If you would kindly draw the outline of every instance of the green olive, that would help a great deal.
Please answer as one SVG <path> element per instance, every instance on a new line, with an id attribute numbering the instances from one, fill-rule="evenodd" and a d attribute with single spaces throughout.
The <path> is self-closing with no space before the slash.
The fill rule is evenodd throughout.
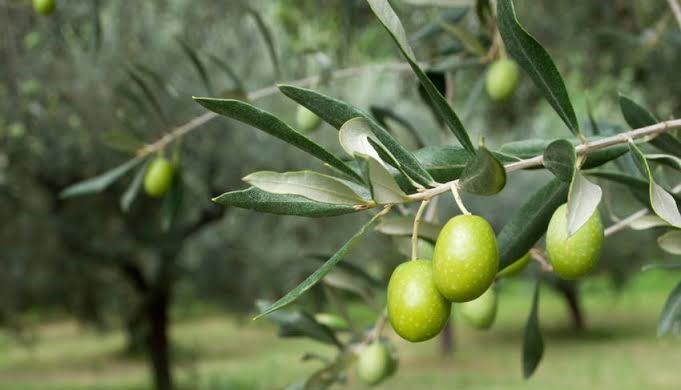
<path id="1" fill-rule="evenodd" d="M 499 259 L 498 248 L 495 234 L 492 228 L 483 217 L 471 215 L 459 215 L 449 220 L 441 230 L 437 239 L 433 259 L 433 270 L 434 282 L 441 294 L 449 300 L 455 302 L 464 302 L 472 300 L 483 294 L 493 282 L 498 270 Z"/>
<path id="2" fill-rule="evenodd" d="M 341 317 L 335 314 L 329 313 L 317 313 L 314 317 L 317 322 L 328 327 L 333 330 L 340 331 L 344 331 L 349 329 L 348 323 Z"/>
<path id="3" fill-rule="evenodd" d="M 503 101 L 509 98 L 514 92 L 517 86 L 520 76 L 517 64 L 512 60 L 505 58 L 496 61 L 490 66 L 486 80 L 486 89 L 489 96 L 496 101 Z"/>
<path id="4" fill-rule="evenodd" d="M 33 4 L 34 10 L 40 14 L 45 15 L 49 15 L 53 13 L 56 7 L 56 0 L 33 0 Z"/>
<path id="5" fill-rule="evenodd" d="M 367 346 L 359 352 L 357 363 L 357 373 L 359 378 L 365 383 L 371 385 L 377 384 L 383 380 L 391 374 L 392 357 L 388 348 L 384 343 L 377 341 Z"/>
<path id="6" fill-rule="evenodd" d="M 299 132 L 305 133 L 309 133 L 314 131 L 320 126 L 322 122 L 321 118 L 307 108 L 303 106 L 298 106 L 296 117 L 297 124 Z"/>
<path id="7" fill-rule="evenodd" d="M 527 266 L 531 260 L 531 256 L 529 250 L 525 255 L 520 258 L 498 272 L 497 275 L 498 278 L 510 278 L 516 276 L 522 272 Z"/>
<path id="8" fill-rule="evenodd" d="M 546 248 L 548 256 L 554 270 L 563 279 L 574 279 L 583 276 L 591 271 L 597 263 L 599 259 L 604 237 L 604 233 L 600 213 L 596 210 L 582 227 L 569 237 L 567 225 L 567 205 L 565 204 L 557 208 L 550 221 L 546 236 Z"/>
<path id="9" fill-rule="evenodd" d="M 497 296 L 493 286 L 479 297 L 471 301 L 458 304 L 459 312 L 465 321 L 474 327 L 481 329 L 488 329 L 494 322 L 497 310 Z"/>
<path id="10" fill-rule="evenodd" d="M 152 161 L 147 168 L 144 179 L 144 187 L 145 191 L 150 197 L 157 198 L 162 197 L 170 188 L 173 182 L 174 170 L 172 165 L 165 157 L 159 157 Z"/>
<path id="11" fill-rule="evenodd" d="M 396 333 L 406 340 L 414 342 L 425 341 L 439 334 L 446 324 L 450 315 L 451 305 L 438 291 L 433 281 L 433 272 L 431 260 L 412 260 L 399 265 L 394 271 L 388 283 L 387 298 L 388 313 L 391 324 Z"/>

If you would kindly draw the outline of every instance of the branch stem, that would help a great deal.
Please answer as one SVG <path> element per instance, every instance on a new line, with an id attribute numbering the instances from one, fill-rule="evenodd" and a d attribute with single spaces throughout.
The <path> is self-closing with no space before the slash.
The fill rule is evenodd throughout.
<path id="1" fill-rule="evenodd" d="M 466 215 L 471 215 L 471 214 L 465 206 L 458 190 L 458 181 L 457 183 L 452 185 L 451 187 L 451 191 L 455 200 L 456 203 L 462 213 Z"/>
<path id="2" fill-rule="evenodd" d="M 416 213 L 413 225 L 412 242 L 411 241 L 412 247 L 412 251 L 411 260 L 416 260 L 418 257 L 418 236 L 419 226 L 421 222 L 423 214 L 427 206 L 430 201 L 430 199 L 423 200 Z"/>

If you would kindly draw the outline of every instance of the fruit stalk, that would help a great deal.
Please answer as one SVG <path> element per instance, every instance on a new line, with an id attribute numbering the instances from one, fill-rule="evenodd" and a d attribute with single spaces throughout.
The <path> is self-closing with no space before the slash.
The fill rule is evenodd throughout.
<path id="1" fill-rule="evenodd" d="M 418 209 L 416 213 L 413 225 L 412 244 L 412 251 L 411 260 L 416 260 L 418 257 L 418 234 L 420 222 L 421 222 L 423 213 L 431 199 L 425 199 L 421 204 Z"/>

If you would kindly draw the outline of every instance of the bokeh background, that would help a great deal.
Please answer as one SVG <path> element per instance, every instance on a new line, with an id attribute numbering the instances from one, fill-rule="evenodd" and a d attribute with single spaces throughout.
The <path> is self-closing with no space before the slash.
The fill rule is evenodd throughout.
<path id="1" fill-rule="evenodd" d="M 298 381 L 321 367 L 319 361 L 300 359 L 307 352 L 332 357 L 332 348 L 306 339 L 280 338 L 269 320 L 251 321 L 257 299 L 277 299 L 320 265 L 315 256 L 332 254 L 364 221 L 356 215 L 317 219 L 269 215 L 214 205 L 209 199 L 223 192 L 247 187 L 240 178 L 257 170 L 299 170 L 313 163 L 305 154 L 234 121 L 217 118 L 189 134 L 179 143 L 185 195 L 173 231 L 161 230 L 162 208 L 159 201 L 139 197 L 125 214 L 119 202 L 132 176 L 120 181 L 100 194 L 65 200 L 58 195 L 66 186 L 96 175 L 127 161 L 135 150 L 205 112 L 191 96 L 239 96 L 274 84 L 359 66 L 402 63 L 398 51 L 363 0 L 160 1 L 60 0 L 52 16 L 38 15 L 27 0 L 0 0 L 0 389 L 152 389 L 154 368 L 168 363 L 177 389 L 280 389 Z M 639 272 L 643 264 L 672 261 L 655 244 L 656 231 L 623 231 L 609 238 L 598 271 L 578 284 L 546 279 L 539 313 L 548 348 L 538 372 L 529 382 L 521 379 L 520 348 L 533 286 L 531 279 L 523 276 L 500 286 L 500 310 L 496 324 L 488 333 L 470 330 L 454 317 L 446 335 L 419 345 L 394 339 L 400 355 L 400 372 L 380 388 L 551 388 L 681 389 L 681 343 L 673 337 L 656 338 L 655 323 L 668 293 L 678 281 L 680 273 L 661 270 Z M 625 127 L 617 103 L 618 91 L 642 101 L 664 120 L 681 114 L 680 30 L 664 0 L 551 1 L 516 0 L 519 19 L 551 53 L 563 75 L 579 117 L 587 126 L 587 96 L 598 122 L 608 128 Z M 486 66 L 471 64 L 481 29 L 470 0 L 393 1 L 420 59 L 444 71 L 450 83 L 450 98 L 475 140 L 483 134 L 492 149 L 516 139 L 567 137 L 564 125 L 525 75 L 512 99 L 503 104 L 491 102 L 481 89 Z M 450 141 L 420 96 L 412 73 L 378 66 L 359 69 L 350 76 L 313 87 L 364 109 L 386 107 L 408 120 L 421 135 L 420 139 L 396 125 L 396 136 L 411 149 Z M 548 173 L 513 172 L 503 193 L 493 198 L 466 196 L 468 207 L 487 218 L 497 230 L 533 188 L 548 180 Z M 383 302 L 383 287 L 392 269 L 404 256 L 391 238 L 373 233 L 347 257 L 381 283 L 369 292 L 376 302 Z M 643 207 L 625 188 L 607 184 L 603 214 L 607 224 Z M 361 327 L 371 325 L 379 311 L 350 293 L 340 293 L 353 320 Z M 276 92 L 254 103 L 294 124 L 296 104 Z M 323 291 L 311 292 L 300 304 L 313 311 L 337 311 Z M 310 137 L 338 152 L 337 133 L 325 125 Z M 437 218 L 442 221 L 457 212 L 452 200 L 442 198 Z M 345 388 L 362 388 L 350 369 Z"/>

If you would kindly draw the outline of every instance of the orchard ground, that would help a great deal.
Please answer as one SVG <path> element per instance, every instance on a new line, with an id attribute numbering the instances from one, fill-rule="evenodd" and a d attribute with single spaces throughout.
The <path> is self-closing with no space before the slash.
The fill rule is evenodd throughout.
<path id="1" fill-rule="evenodd" d="M 397 341 L 401 359 L 398 374 L 377 388 L 390 389 L 444 389 L 455 388 L 478 389 L 558 389 L 592 388 L 605 389 L 681 389 L 681 373 L 677 364 L 681 359 L 681 339 L 668 338 L 658 339 L 655 334 L 656 320 L 668 293 L 679 279 L 680 274 L 654 270 L 641 273 L 621 291 L 614 291 L 605 280 L 597 278 L 586 281 L 582 288 L 589 331 L 578 335 L 571 330 L 563 301 L 546 287 L 542 292 L 540 312 L 546 347 L 544 359 L 534 377 L 527 382 L 520 377 L 520 354 L 523 328 L 530 304 L 531 282 L 520 280 L 502 285 L 497 323 L 487 332 L 473 330 L 456 321 L 457 349 L 454 358 L 442 358 L 438 353 L 437 339 L 417 344 Z M 176 374 L 183 389 L 279 389 L 321 367 L 316 361 L 303 362 L 300 358 L 305 351 L 320 352 L 318 344 L 304 340 L 278 339 L 272 326 L 265 320 L 256 322 L 221 315 L 214 310 L 195 310 L 201 314 L 178 313 L 172 332 L 176 347 L 177 367 Z M 147 389 L 149 381 L 145 360 L 121 357 L 125 340 L 122 332 L 98 333 L 81 329 L 72 322 L 53 321 L 38 328 L 39 340 L 30 347 L 22 346 L 5 333 L 0 333 L 0 389 L 14 390 L 35 389 Z M 370 324 L 372 313 L 356 311 L 355 315 Z M 334 388 L 362 388 L 353 375 L 346 387 L 338 386 Z M 321 352 L 330 356 L 334 351 L 326 347 Z"/>

